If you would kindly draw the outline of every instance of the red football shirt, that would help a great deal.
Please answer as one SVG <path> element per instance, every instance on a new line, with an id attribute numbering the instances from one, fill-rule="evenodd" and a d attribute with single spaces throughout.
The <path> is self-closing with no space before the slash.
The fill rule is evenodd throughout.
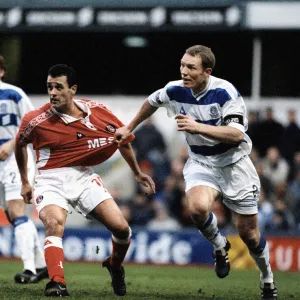
<path id="1" fill-rule="evenodd" d="M 32 143 L 36 153 L 38 169 L 42 170 L 65 167 L 76 166 L 91 166 L 99 164 L 108 159 L 118 148 L 117 144 L 113 142 L 115 129 L 125 125 L 104 106 L 94 101 L 83 99 L 74 99 L 75 104 L 87 114 L 86 118 L 77 119 L 67 115 L 59 113 L 48 104 L 26 114 L 23 118 L 17 137 L 17 142 L 25 144 Z M 132 134 L 123 144 L 131 142 L 134 138 Z"/>

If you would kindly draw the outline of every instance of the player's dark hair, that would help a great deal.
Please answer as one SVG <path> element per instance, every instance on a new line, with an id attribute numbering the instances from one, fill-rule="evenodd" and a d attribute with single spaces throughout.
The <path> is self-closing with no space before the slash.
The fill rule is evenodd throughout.
<path id="1" fill-rule="evenodd" d="M 201 57 L 202 62 L 202 66 L 204 69 L 209 68 L 213 69 L 215 65 L 216 61 L 215 56 L 211 49 L 205 46 L 201 45 L 195 45 L 191 47 L 187 49 L 186 48 L 186 53 L 192 56 L 197 56 Z"/>
<path id="2" fill-rule="evenodd" d="M 53 78 L 62 76 L 66 76 L 69 87 L 70 87 L 76 84 L 76 81 L 75 70 L 71 67 L 67 65 L 63 64 L 56 64 L 49 68 L 48 73 L 48 75 L 52 77 Z"/>

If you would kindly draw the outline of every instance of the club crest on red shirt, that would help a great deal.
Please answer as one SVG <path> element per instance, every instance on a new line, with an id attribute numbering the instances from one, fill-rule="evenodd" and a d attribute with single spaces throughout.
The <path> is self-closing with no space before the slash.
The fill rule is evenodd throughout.
<path id="1" fill-rule="evenodd" d="M 106 126 L 106 130 L 109 132 L 113 133 L 117 130 L 116 129 L 113 125 L 110 124 Z"/>

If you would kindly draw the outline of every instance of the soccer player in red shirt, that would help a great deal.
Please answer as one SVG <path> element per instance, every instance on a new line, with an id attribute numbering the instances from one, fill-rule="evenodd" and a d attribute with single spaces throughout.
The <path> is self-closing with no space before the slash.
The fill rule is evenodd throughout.
<path id="1" fill-rule="evenodd" d="M 155 192 L 155 185 L 151 178 L 140 170 L 130 143 L 134 138 L 133 134 L 119 147 L 113 140 L 116 129 L 123 126 L 122 122 L 101 104 L 90 100 L 74 98 L 77 88 L 75 77 L 75 71 L 67 65 L 54 65 L 48 70 L 47 87 L 51 102 L 38 109 L 30 112 L 24 116 L 17 136 L 15 153 L 22 181 L 22 188 L 21 193 L 26 203 L 30 203 L 33 196 L 33 192 L 27 176 L 27 144 L 32 143 L 36 155 L 38 174 L 35 179 L 34 190 L 34 200 L 39 216 L 45 227 L 45 257 L 51 282 L 46 285 L 45 296 L 68 296 L 63 266 L 64 258 L 62 239 L 69 204 L 78 212 L 85 216 L 92 216 L 106 226 L 112 233 L 112 241 L 113 247 L 112 254 L 101 264 L 107 268 L 111 276 L 113 289 L 116 295 L 123 296 L 126 292 L 125 274 L 122 264 L 130 243 L 131 230 L 117 205 L 110 194 L 105 188 L 99 175 L 94 173 L 90 166 L 96 165 L 105 161 L 118 149 L 133 172 L 137 181 Z"/>

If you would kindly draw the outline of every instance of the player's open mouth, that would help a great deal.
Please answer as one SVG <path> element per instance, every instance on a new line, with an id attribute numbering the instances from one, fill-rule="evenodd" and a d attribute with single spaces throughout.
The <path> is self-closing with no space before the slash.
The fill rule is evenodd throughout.
<path id="1" fill-rule="evenodd" d="M 189 80 L 183 79 L 183 83 L 186 84 L 188 84 L 192 82 Z"/>

